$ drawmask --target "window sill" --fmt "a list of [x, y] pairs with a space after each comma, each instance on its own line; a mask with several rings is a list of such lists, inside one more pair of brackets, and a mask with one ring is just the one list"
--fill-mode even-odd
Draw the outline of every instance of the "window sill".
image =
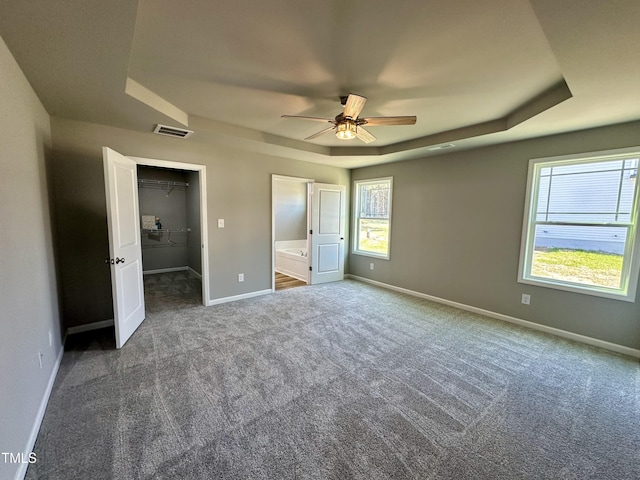
[[622, 291], [618, 291], [610, 289], [584, 286], [577, 284], [574, 285], [566, 283], [561, 283], [540, 278], [519, 278], [518, 283], [526, 284], [575, 293], [586, 295], [606, 298], [620, 301], [635, 302], [635, 291], [626, 293]]
[[368, 257], [375, 258], [383, 260], [388, 260], [390, 259], [389, 255], [379, 254], [372, 252], [354, 251], [350, 252], [355, 255], [365, 256]]

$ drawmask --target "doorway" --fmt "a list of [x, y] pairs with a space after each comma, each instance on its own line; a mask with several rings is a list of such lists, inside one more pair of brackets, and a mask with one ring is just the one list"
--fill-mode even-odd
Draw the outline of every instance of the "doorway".
[[307, 285], [310, 281], [309, 274], [308, 234], [310, 229], [309, 192], [309, 186], [314, 180], [302, 178], [272, 175], [272, 291]]
[[[143, 272], [147, 275], [183, 271], [200, 279], [201, 304], [205, 306], [209, 306], [209, 283], [206, 196], [206, 166], [138, 157], [130, 157], [137, 165], [137, 170], [146, 176], [138, 175], [141, 224], [145, 220], [151, 222], [151, 217], [158, 217], [157, 231], [142, 229]], [[153, 210], [155, 204], [162, 210]], [[148, 213], [144, 208], [153, 209]], [[158, 216], [155, 212], [163, 214]]]
[[298, 279], [298, 285], [323, 283], [342, 280], [344, 276], [344, 249], [346, 218], [346, 186], [316, 183], [313, 179], [272, 175], [272, 291], [277, 290], [276, 280], [281, 273], [291, 278], [287, 282]]
[[[159, 160], [133, 157], [127, 157], [107, 147], [103, 147], [103, 157], [107, 206], [107, 219], [109, 238], [109, 253], [110, 257], [107, 261], [110, 265], [113, 295], [116, 348], [121, 348], [145, 319], [145, 308], [143, 278], [142, 251], [141, 247], [145, 220], [150, 231], [154, 230], [150, 218], [142, 218], [139, 209], [138, 179], [137, 168], [141, 165], [198, 172], [199, 193], [195, 196], [200, 205], [199, 214], [199, 222], [194, 221], [194, 225], [198, 225], [200, 230], [198, 248], [202, 250], [200, 255], [202, 276], [201, 289], [202, 304], [206, 306], [210, 303], [209, 295], [208, 255], [206, 197], [206, 171], [204, 166]], [[160, 226], [156, 222], [155, 230]]]
[[164, 302], [171, 301], [183, 304], [194, 303], [202, 303], [201, 241], [199, 189], [199, 176], [197, 172], [180, 169], [141, 165], [137, 165], [138, 194], [141, 230], [141, 240], [143, 279], [147, 309], [161, 310]]

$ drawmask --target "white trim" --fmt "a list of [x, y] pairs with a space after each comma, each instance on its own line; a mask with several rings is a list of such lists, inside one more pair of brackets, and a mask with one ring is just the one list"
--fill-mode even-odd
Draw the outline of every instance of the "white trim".
[[277, 180], [288, 181], [298, 183], [312, 183], [316, 181], [314, 179], [299, 177], [286, 176], [277, 174], [272, 174], [272, 180]]
[[114, 319], [105, 320], [76, 326], [69, 327], [66, 332], [67, 335], [75, 334], [114, 326]]
[[276, 273], [280, 273], [307, 283], [308, 283], [308, 279], [302, 276], [298, 273], [287, 269], [285, 268], [279, 268], [281, 269], [276, 268], [275, 271]]
[[357, 276], [349, 274], [348, 277], [358, 281], [371, 284], [395, 291], [414, 296], [457, 308], [528, 328], [593, 346], [640, 359], [640, 350], [620, 345], [594, 338], [525, 320], [518, 318], [475, 307], [403, 288]]
[[638, 278], [640, 271], [640, 237], [637, 233], [640, 196], [637, 183], [635, 187], [635, 196], [631, 213], [633, 220], [628, 228], [627, 240], [625, 246], [623, 268], [621, 274], [623, 285], [618, 289], [571, 282], [567, 280], [558, 280], [533, 276], [531, 272], [534, 245], [536, 218], [535, 210], [537, 205], [540, 186], [540, 173], [543, 168], [550, 166], [579, 164], [635, 158], [640, 151], [640, 146], [636, 147], [541, 158], [534, 158], [529, 160], [526, 189], [517, 281], [521, 283], [589, 295], [630, 302], [635, 302]]
[[202, 275], [196, 271], [192, 268], [191, 267], [187, 267], [187, 268], [190, 272], [191, 273], [197, 277], [197, 278], [202, 279]]
[[200, 194], [201, 256], [202, 301], [204, 306], [208, 306], [210, 301], [209, 256], [208, 225], [207, 199], [206, 166], [204, 165], [138, 157], [130, 156], [138, 165], [142, 165], [193, 171], [197, 171], [199, 174]]
[[[364, 256], [377, 258], [383, 260], [390, 260], [392, 224], [392, 218], [393, 196], [394, 192], [393, 187], [393, 175], [386, 177], [382, 177], [369, 179], [353, 180], [353, 193], [354, 197], [353, 206], [353, 214], [354, 224], [352, 229], [353, 237], [351, 243], [351, 253]], [[367, 184], [377, 184], [389, 181], [389, 200], [388, 237], [387, 252], [382, 254], [371, 251], [361, 250], [358, 248], [359, 240], [359, 222], [360, 218], [358, 213], [360, 201], [359, 196], [359, 186]]]
[[189, 117], [188, 113], [182, 110], [154, 92], [145, 87], [128, 76], [125, 85], [125, 93], [148, 106], [182, 124], [188, 127]]
[[[65, 341], [63, 340], [60, 349], [49, 378], [44, 394], [42, 398], [31, 429], [27, 442], [23, 451], [23, 458], [29, 458], [29, 455], [33, 450], [46, 410], [64, 353], [64, 345]], [[22, 463], [15, 474], [15, 480], [20, 480], [24, 479], [29, 463]]]
[[162, 269], [149, 270], [143, 271], [143, 275], [150, 275], [164, 273], [168, 273], [182, 271], [186, 271], [190, 270], [190, 267], [186, 266], [181, 266], [183, 267], [174, 267]]
[[208, 301], [208, 306], [216, 305], [235, 301], [245, 299], [252, 298], [258, 296], [270, 294], [273, 292], [270, 288], [265, 290], [257, 291], [233, 296], [214, 299]]

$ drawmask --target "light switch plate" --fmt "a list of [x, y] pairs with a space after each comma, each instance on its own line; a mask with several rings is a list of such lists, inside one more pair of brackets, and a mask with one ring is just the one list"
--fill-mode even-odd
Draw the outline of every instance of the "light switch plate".
[[224, 228], [224, 219], [218, 219], [218, 228]]

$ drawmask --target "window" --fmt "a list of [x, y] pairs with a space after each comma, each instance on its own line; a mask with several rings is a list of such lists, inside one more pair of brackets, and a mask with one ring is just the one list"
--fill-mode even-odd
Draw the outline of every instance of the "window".
[[519, 274], [520, 282], [630, 301], [634, 301], [640, 263], [636, 234], [638, 214], [638, 184], [637, 179], [640, 148], [548, 159], [530, 160]]
[[354, 253], [384, 258], [388, 260], [390, 249], [391, 204], [392, 192], [392, 177], [355, 182], [355, 217]]

